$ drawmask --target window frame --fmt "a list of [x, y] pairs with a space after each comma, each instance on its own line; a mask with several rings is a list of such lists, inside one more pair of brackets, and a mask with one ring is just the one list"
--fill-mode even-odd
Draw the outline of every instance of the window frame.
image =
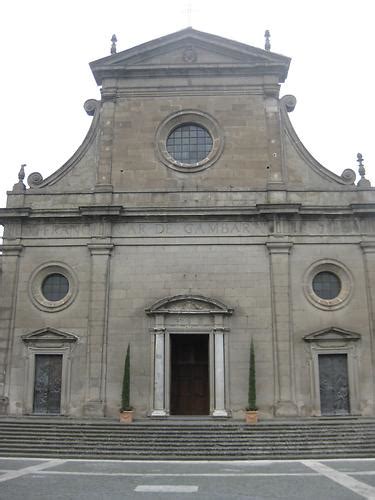
[[[323, 310], [335, 310], [345, 306], [351, 298], [353, 293], [353, 278], [348, 268], [338, 261], [330, 259], [323, 259], [312, 264], [305, 273], [303, 281], [303, 288], [305, 296], [310, 303], [316, 307]], [[313, 280], [320, 272], [329, 272], [337, 276], [341, 284], [341, 289], [338, 295], [331, 299], [323, 299], [316, 294], [313, 288]]]
[[[192, 173], [204, 170], [214, 164], [219, 158], [222, 153], [224, 146], [224, 134], [218, 122], [211, 116], [203, 112], [195, 110], [182, 110], [167, 117], [160, 124], [156, 132], [155, 140], [156, 150], [156, 154], [159, 159], [164, 165], [173, 170], [185, 173]], [[175, 129], [182, 125], [187, 125], [193, 124], [206, 130], [212, 139], [212, 146], [211, 150], [205, 158], [195, 163], [185, 163], [177, 160], [167, 151], [167, 139]]]
[[[78, 291], [78, 281], [76, 276], [72, 269], [65, 264], [60, 262], [50, 262], [42, 265], [35, 269], [30, 278], [29, 283], [29, 297], [34, 306], [40, 310], [47, 312], [54, 312], [62, 310], [69, 306], [74, 300]], [[61, 274], [68, 280], [69, 286], [67, 294], [58, 301], [53, 301], [46, 298], [43, 293], [42, 286], [46, 278], [53, 274]]]

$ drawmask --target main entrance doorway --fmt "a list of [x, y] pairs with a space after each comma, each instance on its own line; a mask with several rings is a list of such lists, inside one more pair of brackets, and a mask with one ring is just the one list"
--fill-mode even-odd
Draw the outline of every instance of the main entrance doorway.
[[209, 415], [209, 335], [205, 334], [173, 334], [170, 336], [171, 348], [171, 377], [170, 400], [170, 411], [171, 415]]
[[61, 392], [62, 370], [62, 355], [54, 354], [37, 354], [35, 357], [35, 374], [34, 389], [33, 412], [39, 414], [59, 414], [61, 410]]
[[345, 415], [350, 413], [349, 388], [348, 373], [347, 358], [347, 354], [322, 354], [318, 356], [319, 362], [320, 397], [321, 415]]

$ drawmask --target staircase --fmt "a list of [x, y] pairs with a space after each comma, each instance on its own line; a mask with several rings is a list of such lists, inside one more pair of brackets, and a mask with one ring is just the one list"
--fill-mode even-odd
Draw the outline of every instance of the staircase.
[[140, 460], [153, 459], [175, 460], [179, 459], [190, 460], [214, 459], [219, 460], [341, 458], [358, 457], [375, 457], [375, 419], [356, 419], [325, 421], [310, 420], [293, 422], [263, 422], [253, 426], [233, 422], [229, 423], [179, 421], [171, 422], [136, 422], [128, 426], [112, 421], [80, 421], [68, 419], [46, 419], [32, 418], [0, 418], [0, 456], [15, 457], [56, 457], [60, 458]]

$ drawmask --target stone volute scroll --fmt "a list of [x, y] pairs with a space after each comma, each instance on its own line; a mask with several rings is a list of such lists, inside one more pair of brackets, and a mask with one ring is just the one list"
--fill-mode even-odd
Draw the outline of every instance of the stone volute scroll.
[[30, 188], [34, 187], [38, 187], [42, 184], [43, 180], [43, 176], [38, 172], [32, 172], [29, 176], [28, 175], [27, 182]]
[[44, 179], [40, 172], [33, 172], [28, 176], [27, 181], [30, 188], [37, 189], [53, 185], [57, 182], [76, 166], [83, 157], [87, 153], [88, 149], [94, 140], [98, 130], [97, 124], [98, 125], [100, 113], [100, 101], [93, 99], [87, 99], [84, 104], [84, 109], [88, 115], [93, 117], [93, 119], [89, 130], [82, 144], [69, 160], [66, 163], [50, 176]]

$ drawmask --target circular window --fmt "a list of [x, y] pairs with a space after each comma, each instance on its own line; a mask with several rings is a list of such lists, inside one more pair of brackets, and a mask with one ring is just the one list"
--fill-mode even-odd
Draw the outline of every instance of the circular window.
[[313, 290], [320, 298], [328, 300], [332, 300], [338, 296], [341, 290], [341, 284], [340, 280], [337, 275], [331, 272], [323, 271], [315, 275], [312, 282]]
[[353, 287], [353, 279], [348, 269], [339, 262], [331, 260], [322, 260], [313, 264], [307, 271], [304, 278], [304, 290], [306, 298], [314, 305], [321, 309], [328, 310], [337, 309], [344, 306], [349, 300], [351, 296]]
[[34, 305], [39, 309], [47, 312], [58, 311], [68, 307], [73, 301], [77, 293], [77, 279], [73, 271], [64, 264], [60, 263], [50, 263], [52, 264], [43, 265], [36, 269], [31, 276], [29, 284], [29, 296]]
[[166, 146], [168, 152], [175, 161], [187, 164], [195, 164], [205, 159], [209, 154], [212, 149], [213, 141], [208, 131], [204, 128], [195, 124], [186, 124], [177, 127], [171, 132], [167, 139]]
[[160, 125], [156, 134], [156, 151], [160, 160], [168, 167], [181, 172], [194, 172], [202, 170], [212, 165], [219, 157], [223, 149], [224, 143], [224, 136], [217, 122], [211, 117], [203, 112], [195, 111], [181, 111], [166, 118]]
[[42, 284], [42, 291], [43, 295], [47, 300], [52, 301], [59, 301], [64, 298], [67, 294], [69, 290], [69, 281], [63, 274], [54, 273], [47, 276], [44, 280]]

